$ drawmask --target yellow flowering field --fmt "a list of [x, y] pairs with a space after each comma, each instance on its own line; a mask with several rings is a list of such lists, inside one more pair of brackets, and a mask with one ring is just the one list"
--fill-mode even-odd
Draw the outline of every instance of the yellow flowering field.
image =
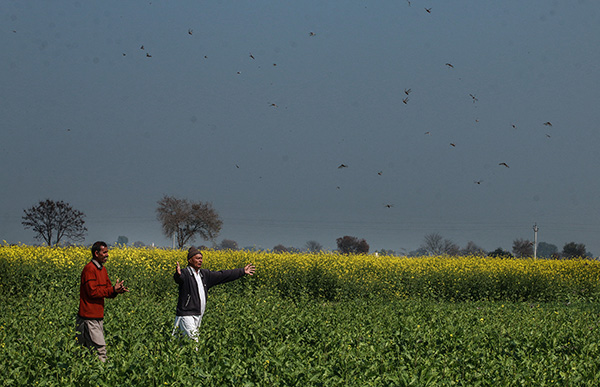
[[117, 247], [110, 248], [107, 269], [111, 280], [124, 279], [131, 292], [106, 301], [104, 326], [109, 359], [105, 364], [75, 343], [75, 320], [79, 299], [79, 279], [82, 269], [91, 257], [90, 249], [81, 247], [58, 248], [1, 245], [0, 251], [0, 386], [85, 386], [139, 385], [184, 386], [497, 386], [545, 386], [549, 385], [592, 386], [600, 385], [600, 349], [599, 306], [598, 302], [600, 265], [594, 260], [567, 260], [563, 261], [466, 257], [378, 257], [370, 255], [346, 256], [334, 253], [300, 254], [236, 251], [205, 251], [203, 266], [212, 270], [230, 269], [250, 263], [257, 265], [256, 275], [211, 288], [202, 322], [200, 343], [177, 341], [172, 335], [178, 288], [172, 278], [176, 262], [187, 263], [185, 250]]
[[[331, 252], [313, 253], [287, 253], [205, 250], [203, 267], [213, 270], [230, 269], [253, 263], [258, 268], [252, 282], [246, 282], [243, 286], [276, 291], [281, 296], [295, 298], [306, 296], [335, 300], [358, 296], [373, 297], [426, 298], [453, 300], [502, 299], [517, 300], [550, 300], [577, 297], [596, 299], [600, 290], [600, 262], [593, 260], [574, 260], [510, 259], [470, 256], [463, 257], [427, 256], [413, 258], [366, 255], [343, 255]], [[112, 247], [107, 265], [111, 278], [125, 279], [128, 285], [139, 290], [159, 294], [173, 291], [172, 276], [177, 261], [186, 266], [186, 250], [147, 248]], [[89, 249], [82, 247], [57, 248], [3, 245], [0, 249], [0, 259], [15, 272], [35, 267], [64, 274], [55, 281], [65, 280], [63, 286], [78, 286], [76, 278], [91, 256]], [[36, 275], [31, 272], [28, 280], [34, 280]]]

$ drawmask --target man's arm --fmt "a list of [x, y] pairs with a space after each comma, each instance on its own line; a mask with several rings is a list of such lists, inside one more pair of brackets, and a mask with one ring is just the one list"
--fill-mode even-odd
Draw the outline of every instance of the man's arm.
[[208, 288], [220, 284], [232, 281], [240, 278], [247, 274], [253, 276], [255, 269], [254, 265], [247, 265], [246, 267], [229, 270], [213, 271], [203, 270], [206, 280], [206, 284]]
[[183, 281], [184, 283], [183, 278], [181, 278], [181, 270], [179, 262], [177, 262], [176, 265], [176, 270], [173, 277], [175, 282], [182, 285]]
[[97, 276], [95, 274], [92, 270], [84, 270], [83, 275], [84, 286], [88, 295], [93, 298], [110, 298], [115, 297], [117, 293], [115, 291], [109, 279], [107, 279], [107, 284], [102, 286], [98, 284]]

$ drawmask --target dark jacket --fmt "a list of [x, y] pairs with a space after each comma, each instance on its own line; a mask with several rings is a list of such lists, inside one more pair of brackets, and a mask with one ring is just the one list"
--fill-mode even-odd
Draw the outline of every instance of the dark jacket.
[[[192, 272], [193, 268], [189, 266], [181, 270], [181, 276], [175, 272], [174, 277], [175, 282], [179, 284], [179, 293], [176, 311], [177, 316], [201, 315], [201, 302], [198, 290], [198, 285]], [[211, 271], [204, 269], [200, 269], [200, 274], [203, 283], [205, 296], [208, 297], [208, 290], [213, 286], [235, 280], [245, 275], [243, 267], [238, 269], [217, 271]]]

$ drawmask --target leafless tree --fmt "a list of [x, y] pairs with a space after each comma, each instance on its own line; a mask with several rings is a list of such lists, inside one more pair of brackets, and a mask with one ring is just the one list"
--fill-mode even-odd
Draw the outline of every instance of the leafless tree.
[[520, 238], [513, 241], [512, 251], [515, 257], [519, 258], [528, 257], [533, 257], [533, 244], [531, 241]]
[[459, 246], [454, 243], [449, 239], [445, 239], [438, 233], [427, 234], [424, 238], [424, 241], [421, 248], [431, 255], [458, 255], [460, 250]]
[[83, 241], [87, 230], [84, 219], [84, 213], [73, 208], [69, 204], [62, 201], [55, 201], [48, 199], [41, 201], [37, 205], [25, 210], [22, 223], [25, 229], [32, 229], [36, 234], [36, 239], [43, 239], [49, 246], [58, 244], [64, 238], [77, 242]]
[[483, 256], [487, 255], [487, 252], [482, 248], [477, 245], [472, 241], [469, 241], [465, 247], [460, 251], [461, 255], [468, 256]]
[[323, 247], [319, 242], [312, 240], [306, 242], [306, 249], [310, 252], [317, 252], [322, 251]]
[[168, 237], [172, 237], [175, 235], [178, 247], [183, 248], [188, 242], [192, 242], [198, 234], [202, 239], [214, 241], [220, 231], [222, 226], [222, 222], [212, 204], [207, 202], [194, 202], [165, 195], [162, 199], [158, 201], [157, 218], [161, 223], [164, 234]]
[[274, 245], [273, 252], [278, 253], [283, 253], [288, 252], [288, 248], [281, 244], [279, 244], [275, 246]]
[[344, 236], [336, 239], [337, 246], [339, 251], [343, 254], [365, 254], [369, 252], [370, 247], [366, 240], [351, 236]]
[[219, 245], [219, 249], [224, 250], [237, 250], [239, 249], [238, 244], [236, 241], [229, 239], [223, 239]]

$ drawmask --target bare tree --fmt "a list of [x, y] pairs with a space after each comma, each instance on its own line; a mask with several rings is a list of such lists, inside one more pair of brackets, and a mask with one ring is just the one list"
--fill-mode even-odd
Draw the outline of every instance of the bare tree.
[[274, 245], [273, 252], [278, 253], [283, 253], [288, 252], [288, 250], [284, 245], [280, 244], [279, 244], [275, 246]]
[[223, 239], [219, 245], [219, 249], [224, 250], [237, 250], [239, 249], [238, 244], [236, 241], [229, 239]]
[[512, 251], [515, 257], [519, 258], [528, 257], [532, 257], [534, 252], [533, 249], [533, 242], [520, 238], [513, 241]]
[[355, 254], [368, 253], [370, 247], [364, 238], [359, 240], [357, 237], [349, 236], [344, 236], [336, 239], [337, 246], [339, 251], [344, 254]]
[[213, 241], [218, 235], [222, 226], [222, 222], [218, 214], [213, 208], [211, 203], [205, 202], [194, 202], [165, 195], [162, 199], [158, 201], [157, 218], [161, 223], [164, 234], [168, 237], [176, 237], [178, 247], [181, 248], [189, 242], [193, 241], [197, 235], [201, 236], [204, 240], [209, 240]]
[[25, 229], [32, 229], [36, 234], [36, 239], [43, 239], [48, 245], [57, 244], [64, 238], [69, 239], [75, 242], [84, 240], [87, 229], [84, 225], [84, 213], [73, 208], [69, 204], [62, 201], [55, 201], [47, 199], [44, 201], [40, 201], [37, 205], [25, 210], [22, 223]]
[[310, 252], [318, 252], [323, 250], [323, 247], [319, 242], [312, 240], [306, 242], [306, 249]]
[[487, 252], [482, 248], [477, 245], [472, 241], [469, 241], [465, 247], [460, 251], [461, 255], [468, 256], [483, 256], [487, 255]]
[[424, 238], [424, 241], [421, 247], [426, 252], [431, 255], [458, 255], [460, 250], [459, 246], [454, 243], [449, 239], [445, 239], [438, 233], [427, 234]]

